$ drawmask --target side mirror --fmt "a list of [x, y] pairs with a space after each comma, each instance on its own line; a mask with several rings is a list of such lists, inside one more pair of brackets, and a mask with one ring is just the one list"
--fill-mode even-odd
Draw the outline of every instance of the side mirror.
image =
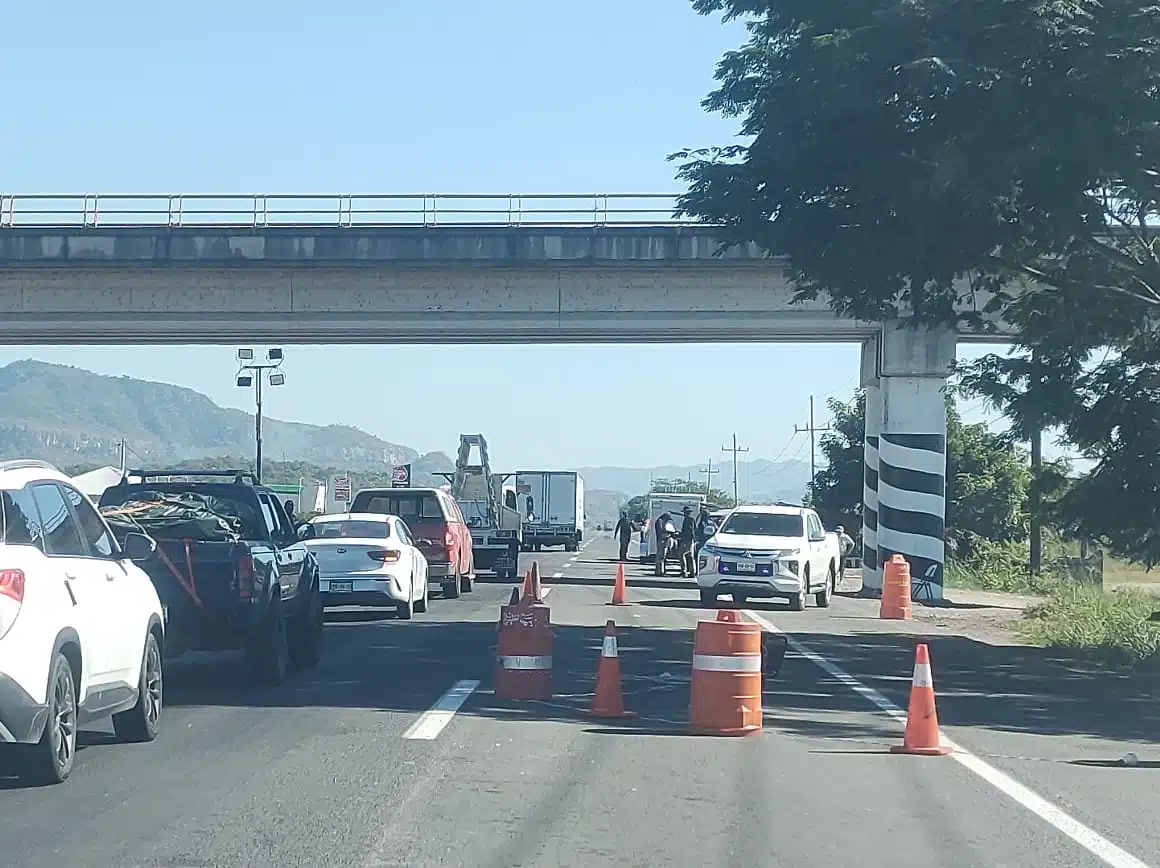
[[125, 558], [134, 562], [139, 562], [147, 560], [155, 553], [157, 546], [155, 540], [144, 534], [132, 532], [126, 535], [122, 547], [122, 553]]

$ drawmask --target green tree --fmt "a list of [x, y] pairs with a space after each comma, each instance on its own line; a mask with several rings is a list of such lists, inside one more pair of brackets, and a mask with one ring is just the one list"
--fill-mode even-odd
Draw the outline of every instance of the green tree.
[[[948, 541], [956, 554], [969, 555], [973, 539], [978, 537], [997, 542], [1026, 539], [1027, 532], [1027, 499], [1031, 475], [1024, 453], [1012, 447], [1010, 439], [989, 431], [984, 424], [963, 424], [951, 398], [947, 400], [947, 479], [946, 524]], [[848, 531], [857, 530], [861, 522], [864, 470], [865, 395], [860, 393], [848, 404], [831, 399], [828, 403], [835, 419], [820, 444], [828, 465], [817, 473], [811, 487], [812, 498], [827, 525], [845, 524]]]
[[1153, 101], [1160, 81], [1160, 8], [1126, 0], [1013, 0], [901, 4], [893, 0], [694, 0], [698, 12], [749, 20], [748, 41], [722, 59], [706, 109], [740, 119], [744, 144], [673, 155], [690, 187], [680, 203], [684, 213], [721, 224], [724, 242], [755, 242], [771, 253], [787, 256], [799, 299], [826, 297], [836, 311], [869, 319], [897, 317], [983, 326], [997, 315], [1018, 330], [1020, 351], [1012, 359], [988, 358], [976, 368], [975, 386], [1012, 417], [1018, 430], [1055, 424], [1097, 467], [1059, 503], [1073, 526], [1148, 565], [1160, 561], [1160, 467], [1152, 458], [1160, 445], [1160, 326], [1160, 245], [1156, 244], [1160, 201], [1160, 133]]

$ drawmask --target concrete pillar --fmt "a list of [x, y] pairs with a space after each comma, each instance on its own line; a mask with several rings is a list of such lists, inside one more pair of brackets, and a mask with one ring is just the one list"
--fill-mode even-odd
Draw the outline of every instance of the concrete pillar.
[[946, 477], [946, 378], [955, 361], [956, 339], [954, 332], [942, 329], [911, 329], [892, 322], [884, 324], [879, 343], [878, 373], [882, 415], [877, 454], [877, 540], [879, 565], [896, 552], [908, 558], [914, 586], [925, 582], [925, 593], [920, 590], [919, 597], [942, 598], [943, 586]]
[[878, 523], [878, 453], [882, 414], [882, 404], [880, 382], [878, 375], [878, 339], [874, 338], [862, 343], [860, 386], [865, 394], [865, 425], [862, 524], [862, 593], [877, 596], [881, 594], [882, 577], [878, 559], [877, 531]]

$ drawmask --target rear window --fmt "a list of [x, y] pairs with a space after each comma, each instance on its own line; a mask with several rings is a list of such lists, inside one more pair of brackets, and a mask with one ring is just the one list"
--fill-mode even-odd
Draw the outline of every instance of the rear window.
[[747, 512], [735, 512], [728, 518], [720, 529], [720, 533], [726, 533], [765, 536], [796, 537], [804, 535], [804, 524], [802, 515], [778, 514]]
[[390, 523], [361, 520], [312, 521], [307, 535], [307, 539], [360, 538], [386, 538], [390, 536]]
[[352, 511], [392, 515], [398, 516], [407, 524], [447, 520], [437, 497], [434, 493], [413, 493], [387, 494], [372, 494], [364, 501], [360, 498], [356, 498], [356, 502], [352, 505]]

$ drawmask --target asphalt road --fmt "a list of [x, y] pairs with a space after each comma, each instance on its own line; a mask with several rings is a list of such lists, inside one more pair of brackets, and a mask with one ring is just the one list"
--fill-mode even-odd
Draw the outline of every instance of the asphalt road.
[[[756, 607], [752, 616], [791, 634], [797, 645], [765, 691], [765, 732], [747, 740], [686, 735], [692, 628], [701, 616], [691, 581], [654, 579], [629, 565], [629, 607], [607, 607], [615, 568], [613, 542], [601, 535], [577, 554], [538, 554], [555, 628], [555, 699], [542, 703], [506, 703], [491, 694], [496, 619], [512, 586], [484, 581], [458, 601], [436, 600], [410, 623], [342, 613], [331, 621], [324, 664], [271, 691], [248, 688], [233, 660], [170, 667], [162, 736], [150, 746], [117, 745], [102, 731], [88, 732], [71, 781], [53, 788], [23, 789], [0, 778], [0, 865], [21, 868], [324, 866], [471, 866], [475, 868], [689, 865], [752, 866], [1068, 866], [1160, 866], [1157, 703], [1040, 660], [942, 640], [931, 646], [941, 722], [961, 750], [947, 758], [893, 756], [886, 748], [900, 741], [901, 723], [882, 707], [905, 706], [915, 636], [868, 618], [865, 601], [837, 597], [831, 609], [791, 613], [775, 605]], [[641, 718], [612, 726], [586, 719], [605, 619], [618, 623], [626, 702]], [[1130, 750], [1142, 761], [1132, 769], [1110, 763]]]

